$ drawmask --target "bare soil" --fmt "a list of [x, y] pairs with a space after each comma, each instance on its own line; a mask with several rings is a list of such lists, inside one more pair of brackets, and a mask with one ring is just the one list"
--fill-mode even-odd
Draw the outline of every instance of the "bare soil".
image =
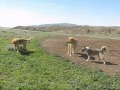
[[[83, 65], [90, 68], [96, 68], [108, 74], [109, 75], [115, 75], [119, 73], [120, 73], [120, 40], [107, 39], [97, 38], [88, 37], [84, 37], [78, 36], [80, 37], [75, 37], [78, 41], [78, 42], [75, 54], [71, 54], [73, 55], [70, 57], [67, 52], [67, 45], [66, 40], [69, 38], [65, 36], [58, 36], [60, 37], [55, 37], [44, 39], [42, 43], [42, 47], [50, 53], [53, 54], [58, 55], [65, 59], [66, 60], [68, 60], [72, 62], [73, 63]], [[98, 61], [97, 62], [98, 58], [97, 56], [93, 56], [89, 61], [86, 61], [87, 57], [86, 53], [84, 52], [82, 52], [83, 45], [88, 46], [94, 48], [101, 48], [101, 46], [107, 46], [107, 50], [105, 54], [105, 57], [106, 65], [103, 64], [103, 61]]]

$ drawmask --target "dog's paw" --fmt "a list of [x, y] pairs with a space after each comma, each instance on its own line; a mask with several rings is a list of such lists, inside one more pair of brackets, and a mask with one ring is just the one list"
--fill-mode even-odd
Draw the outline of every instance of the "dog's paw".
[[104, 62], [104, 65], [106, 65], [106, 62]]

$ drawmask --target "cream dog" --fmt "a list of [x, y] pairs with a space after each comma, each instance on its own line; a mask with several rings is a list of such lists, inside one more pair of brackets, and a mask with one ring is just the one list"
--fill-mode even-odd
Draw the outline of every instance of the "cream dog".
[[11, 42], [15, 47], [15, 48], [17, 51], [18, 52], [20, 48], [18, 47], [21, 45], [23, 45], [23, 47], [26, 51], [26, 48], [27, 42], [31, 40], [31, 38], [27, 39], [23, 38], [14, 38], [14, 40], [13, 38]]
[[77, 44], [77, 39], [73, 38], [74, 37], [69, 37], [67, 41], [68, 47], [68, 54], [71, 56], [73, 52], [74, 55], [75, 51]]

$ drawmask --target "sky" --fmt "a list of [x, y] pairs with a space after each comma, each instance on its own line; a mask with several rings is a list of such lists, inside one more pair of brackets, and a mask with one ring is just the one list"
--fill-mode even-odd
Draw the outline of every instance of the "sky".
[[70, 23], [79, 25], [83, 25], [102, 26], [120, 26], [120, 0], [0, 0], [0, 26], [5, 27], [25, 26], [30, 25], [51, 24], [60, 23]]

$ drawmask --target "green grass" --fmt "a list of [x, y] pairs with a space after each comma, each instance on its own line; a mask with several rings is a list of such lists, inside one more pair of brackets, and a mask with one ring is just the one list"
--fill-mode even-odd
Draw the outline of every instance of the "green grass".
[[31, 52], [27, 53], [22, 53], [12, 51], [8, 51], [5, 47], [9, 45], [11, 45], [10, 42], [11, 38], [14, 36], [20, 36], [19, 31], [7, 31], [5, 32], [0, 32], [0, 33], [4, 33], [5, 37], [3, 36], [1, 36], [0, 41], [1, 42], [0, 47], [0, 90], [119, 90], [120, 88], [120, 75], [113, 76], [109, 76], [102, 72], [96, 69], [90, 69], [83, 66], [77, 65], [70, 62], [66, 61], [60, 57], [56, 55], [52, 55], [43, 50], [43, 48], [41, 46], [41, 42], [43, 38], [56, 35], [55, 33], [39, 32], [34, 32], [30, 31], [26, 33], [22, 32], [22, 35], [31, 36], [32, 34], [34, 38], [32, 39], [31, 43], [28, 43], [28, 50]]

